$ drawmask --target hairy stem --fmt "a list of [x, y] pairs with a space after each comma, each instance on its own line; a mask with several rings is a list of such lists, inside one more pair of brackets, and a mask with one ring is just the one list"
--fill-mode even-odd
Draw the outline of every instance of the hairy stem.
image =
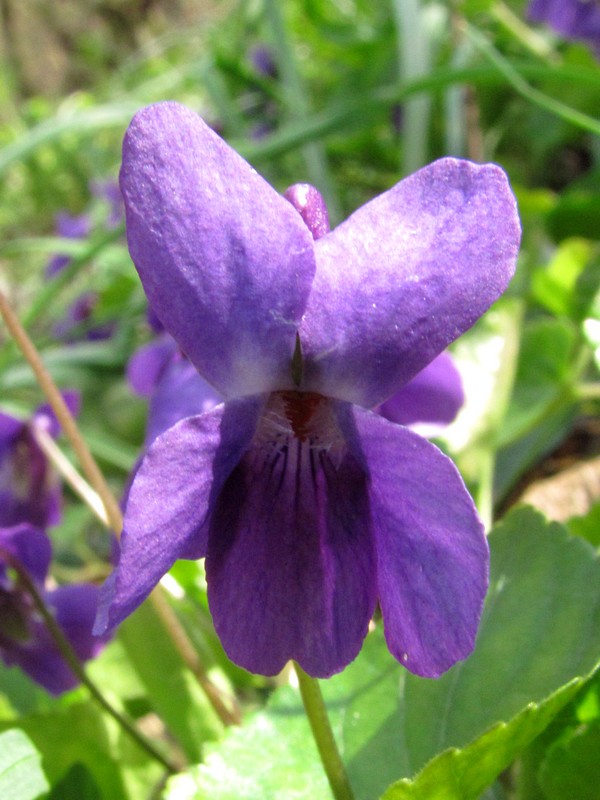
[[82, 684], [87, 688], [94, 699], [119, 725], [133, 740], [155, 760], [162, 764], [169, 772], [174, 773], [178, 771], [178, 767], [170, 761], [150, 742], [137, 730], [133, 723], [112, 705], [105, 697], [100, 690], [87, 674], [76, 653], [45, 602], [42, 595], [34, 582], [18, 560], [12, 557], [10, 553], [2, 550], [2, 559], [13, 568], [18, 575], [19, 580], [32, 599], [60, 653], [72, 671]]
[[354, 800], [354, 796], [336, 743], [318, 681], [305, 673], [297, 663], [293, 662], [304, 706], [319, 753], [328, 780], [335, 800]]

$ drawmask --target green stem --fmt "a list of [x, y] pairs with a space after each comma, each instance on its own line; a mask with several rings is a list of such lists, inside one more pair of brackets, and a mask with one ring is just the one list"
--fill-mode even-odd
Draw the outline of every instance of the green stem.
[[531, 28], [503, 2], [498, 0], [489, 8], [489, 13], [517, 40], [539, 58], [547, 58], [552, 55], [552, 49], [547, 40], [541, 35]]
[[[401, 83], [407, 84], [427, 74], [430, 69], [430, 43], [423, 27], [423, 9], [419, 0], [393, 0], [392, 7], [396, 23], [398, 50], [398, 62]], [[427, 162], [429, 125], [431, 112], [431, 97], [424, 93], [403, 103], [403, 171], [408, 174], [414, 172]]]
[[569, 122], [574, 125], [598, 135], [600, 134], [600, 121], [578, 111], [532, 87], [509, 61], [496, 50], [486, 37], [481, 34], [468, 24], [465, 29], [468, 36], [478, 49], [498, 70], [517, 93], [533, 104]]
[[[296, 64], [282, 14], [281, 5], [277, 0], [265, 0], [265, 9], [273, 34], [273, 42], [291, 116], [295, 119], [302, 119], [310, 114], [310, 105]], [[307, 167], [309, 179], [319, 190], [325, 199], [332, 222], [340, 219], [340, 209], [331, 179], [325, 154], [321, 143], [313, 140], [302, 144], [302, 151]]]
[[113, 495], [79, 431], [76, 423], [53, 379], [43, 363], [39, 353], [2, 292], [0, 292], [0, 313], [9, 331], [35, 375], [38, 382], [53, 410], [61, 427], [76, 454], [82, 469], [87, 479], [99, 496], [104, 506], [108, 522], [118, 536], [122, 528], [122, 517], [120, 509]]
[[303, 703], [327, 778], [329, 782], [335, 800], [354, 800], [354, 796], [336, 743], [318, 681], [305, 673], [298, 664], [294, 663], [294, 667], [298, 680]]
[[171, 773], [178, 772], [178, 767], [161, 754], [135, 727], [132, 722], [117, 710], [104, 696], [100, 690], [88, 676], [76, 653], [49, 609], [35, 584], [19, 561], [3, 550], [1, 558], [17, 572], [20, 582], [31, 597], [60, 653], [74, 674], [79, 680], [87, 688], [94, 699], [119, 725], [133, 740], [155, 760], [162, 764]]
[[[33, 371], [76, 455], [87, 480], [98, 495], [104, 507], [106, 520], [117, 536], [120, 535], [123, 525], [121, 510], [83, 438], [52, 377], [44, 365], [40, 354], [15, 314], [4, 295], [0, 291], [0, 312], [10, 332]], [[160, 586], [151, 594], [150, 599], [159, 613], [170, 639], [186, 665], [196, 677], [218, 716], [226, 726], [239, 722], [239, 712], [235, 703], [230, 711], [221, 699], [219, 691], [210, 681], [191, 642], [164, 600]]]

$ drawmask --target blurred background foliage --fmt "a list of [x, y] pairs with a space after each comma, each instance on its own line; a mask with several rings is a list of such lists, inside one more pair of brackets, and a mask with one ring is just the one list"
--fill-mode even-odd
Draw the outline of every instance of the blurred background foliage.
[[[518, 272], [507, 295], [452, 349], [466, 386], [467, 402], [457, 421], [435, 440], [454, 457], [489, 524], [524, 496], [596, 548], [600, 540], [600, 427], [598, 422], [600, 343], [600, 66], [585, 45], [565, 41], [546, 27], [529, 25], [523, 0], [385, 0], [248, 0], [104, 0], [0, 0], [0, 283], [36, 343], [59, 386], [82, 391], [81, 430], [119, 498], [142, 447], [147, 405], [128, 385], [125, 368], [133, 352], [152, 337], [143, 293], [127, 251], [121, 209], [108, 189], [117, 179], [123, 133], [135, 110], [148, 103], [174, 98], [192, 107], [281, 191], [294, 182], [315, 183], [327, 200], [333, 224], [419, 166], [446, 154], [499, 163], [508, 173], [519, 202], [524, 237]], [[88, 702], [83, 688], [54, 701], [14, 670], [0, 669], [0, 714], [3, 728], [21, 727], [39, 748], [53, 797], [146, 797], [160, 776]], [[170, 575], [170, 601], [213, 681], [227, 696], [236, 695], [245, 711], [260, 710], [248, 732], [232, 736], [200, 775], [190, 772], [164, 797], [310, 797], [323, 790], [321, 773], [311, 784], [315, 753], [309, 748], [289, 774], [304, 793], [278, 795], [259, 780], [249, 794], [216, 794], [212, 773], [250, 749], [258, 730], [265, 758], [286, 759], [307, 731], [298, 728], [284, 692], [264, 707], [276, 684], [247, 674], [227, 662], [211, 626], [201, 565], [180, 561]], [[202, 742], [222, 738], [223, 729], [184, 663], [163, 643], [160, 623], [147, 608], [132, 617], [91, 671], [103, 688], [156, 738], [192, 765], [203, 755]], [[387, 740], [338, 721], [347, 747], [355, 746], [354, 781], [366, 799], [386, 789], [381, 780], [409, 777], [437, 752], [428, 741], [419, 757], [406, 756], [396, 727], [424, 708], [435, 717], [435, 703], [415, 677], [401, 678], [377, 639], [330, 691], [334, 707], [360, 705], [356, 687], [369, 684], [369, 704], [394, 731]], [[598, 736], [597, 682], [553, 705], [556, 720], [528, 728], [532, 736], [488, 780], [488, 784], [517, 757], [519, 768], [505, 774], [485, 797], [566, 798], [576, 756], [584, 762], [590, 798], [597, 797], [592, 752]], [[55, 580], [102, 579], [110, 569], [111, 537], [66, 488], [65, 521], [53, 531]], [[572, 679], [589, 679], [597, 652], [556, 669], [535, 698], [532, 679], [514, 702], [466, 725], [459, 739], [430, 736], [444, 746], [463, 746], [534, 699], [540, 705]], [[43, 399], [30, 371], [2, 329], [0, 333], [0, 407], [25, 419]], [[522, 565], [513, 565], [520, 601], [536, 609], [554, 567], [548, 564], [543, 581], [522, 590]], [[481, 656], [483, 672], [511, 659], [511, 641], [498, 624], [495, 658]], [[544, 536], [541, 518], [520, 517], [500, 534]], [[366, 756], [375, 741], [393, 769], [369, 773]], [[89, 312], [74, 320], [72, 306], [85, 292], [94, 296]], [[66, 233], [60, 215], [85, 219], [83, 235]], [[67, 267], [49, 279], [46, 266], [57, 253], [67, 257]], [[591, 584], [584, 608], [598, 608], [598, 587]], [[96, 732], [88, 741], [68, 740], [67, 730]], [[390, 691], [396, 698], [393, 725], [385, 714]], [[552, 527], [558, 563], [566, 546]], [[433, 796], [418, 788], [389, 798]], [[239, 791], [245, 776], [229, 776]], [[573, 738], [587, 724], [584, 742]], [[466, 792], [435, 797], [477, 797]], [[405, 690], [415, 705], [402, 706]], [[578, 557], [565, 549], [565, 564]]]

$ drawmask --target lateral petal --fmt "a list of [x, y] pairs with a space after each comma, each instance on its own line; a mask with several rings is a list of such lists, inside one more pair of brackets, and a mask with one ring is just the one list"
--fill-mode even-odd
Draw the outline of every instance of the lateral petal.
[[162, 434], [152, 444], [139, 467], [128, 494], [118, 565], [101, 589], [99, 608], [94, 631], [98, 635], [112, 629], [141, 604], [178, 558], [203, 558], [207, 545], [207, 519], [216, 496], [249, 445], [264, 400], [260, 397], [230, 402], [216, 407], [205, 414], [185, 419]]

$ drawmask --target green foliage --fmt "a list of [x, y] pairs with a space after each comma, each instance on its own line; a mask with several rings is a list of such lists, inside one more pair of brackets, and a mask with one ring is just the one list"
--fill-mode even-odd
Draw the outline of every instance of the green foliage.
[[5, 800], [35, 800], [48, 790], [48, 784], [41, 766], [41, 756], [29, 738], [21, 731], [17, 729], [10, 729], [0, 734], [0, 796]]
[[[369, 636], [358, 660], [324, 686], [329, 712], [357, 799], [366, 800], [383, 794], [385, 800], [403, 799], [475, 800], [548, 725], [561, 709], [573, 699], [598, 666], [600, 647], [600, 563], [593, 549], [579, 539], [569, 538], [563, 526], [546, 523], [538, 513], [525, 507], [510, 514], [491, 534], [492, 567], [491, 586], [474, 654], [437, 680], [421, 679], [406, 672], [390, 658], [380, 630]], [[246, 800], [287, 797], [291, 790], [298, 799], [322, 796], [325, 786], [298, 692], [288, 687], [276, 690], [266, 708], [253, 715], [242, 729], [230, 733], [220, 745], [211, 745], [204, 763], [185, 775], [172, 779], [165, 797], [194, 799], [242, 797]], [[274, 766], [266, 771], [262, 759]], [[250, 754], [261, 752], [258, 763]], [[388, 783], [404, 778], [386, 790]]]
[[[399, 18], [405, 5], [364, 0], [318, 0], [221, 4], [152, 2], [139, 9], [100, 0], [89, 14], [75, 4], [69, 13], [41, 0], [24, 24], [17, 0], [7, 0], [0, 94], [0, 280], [60, 388], [78, 388], [84, 397], [80, 428], [118, 498], [142, 450], [147, 399], [134, 396], [125, 376], [130, 356], [153, 336], [145, 318], [146, 301], [127, 250], [123, 221], [109, 222], [109, 204], [94, 192], [95, 181], [117, 178], [123, 132], [139, 106], [169, 98], [196, 109], [280, 190], [297, 181], [312, 181], [326, 195], [333, 224], [397, 181], [418, 150], [431, 160], [447, 154], [497, 162], [506, 169], [518, 199], [524, 231], [519, 268], [507, 295], [452, 348], [468, 393], [464, 410], [438, 442], [455, 457], [485, 520], [501, 513], [532, 479], [600, 452], [593, 421], [600, 409], [600, 155], [597, 112], [600, 102], [600, 66], [587, 48], [527, 22], [524, 2], [420, 0], [410, 22], [427, 43], [422, 76], [403, 74]], [[527, 508], [510, 512], [491, 532], [492, 572], [489, 594], [474, 655], [434, 682], [417, 678], [398, 665], [387, 652], [380, 621], [353, 665], [322, 685], [330, 717], [357, 800], [514, 800], [591, 799], [598, 796], [600, 735], [599, 590], [600, 501], [594, 494], [587, 513], [556, 526]], [[180, 561], [171, 571], [172, 605], [207, 678], [225, 695], [234, 695], [244, 710], [243, 725], [226, 730], [150, 603], [135, 612], [88, 671], [101, 692], [182, 769], [163, 786], [166, 773], [93, 703], [83, 687], [53, 699], [14, 668], [0, 668], [0, 799], [144, 800], [161, 796], [166, 800], [280, 800], [329, 797], [329, 790], [296, 687], [250, 675], [228, 662], [212, 626], [201, 564]], [[51, 531], [55, 552], [53, 582], [103, 581], [111, 567], [113, 543], [89, 510], [66, 488], [64, 521]], [[0, 410], [27, 417], [43, 398], [30, 370], [2, 330], [0, 334]], [[75, 300], [88, 290], [97, 297], [90, 318], [78, 324], [69, 343], [56, 332]], [[88, 215], [92, 232], [82, 240], [56, 236], [55, 215], [60, 212]], [[407, 133], [406, 102], [425, 98], [431, 110], [426, 134], [416, 142]], [[275, 74], [261, 74], [251, 63], [252, 48], [264, 44], [274, 58]], [[58, 252], [72, 260], [52, 281], [45, 278], [46, 262]], [[115, 325], [111, 339], [91, 341], [87, 334], [106, 322]], [[43, 74], [34, 74], [34, 48], [43, 53]], [[57, 83], [49, 72], [59, 62], [65, 71]], [[586, 442], [571, 433], [584, 420]], [[77, 463], [63, 437], [59, 446]]]

